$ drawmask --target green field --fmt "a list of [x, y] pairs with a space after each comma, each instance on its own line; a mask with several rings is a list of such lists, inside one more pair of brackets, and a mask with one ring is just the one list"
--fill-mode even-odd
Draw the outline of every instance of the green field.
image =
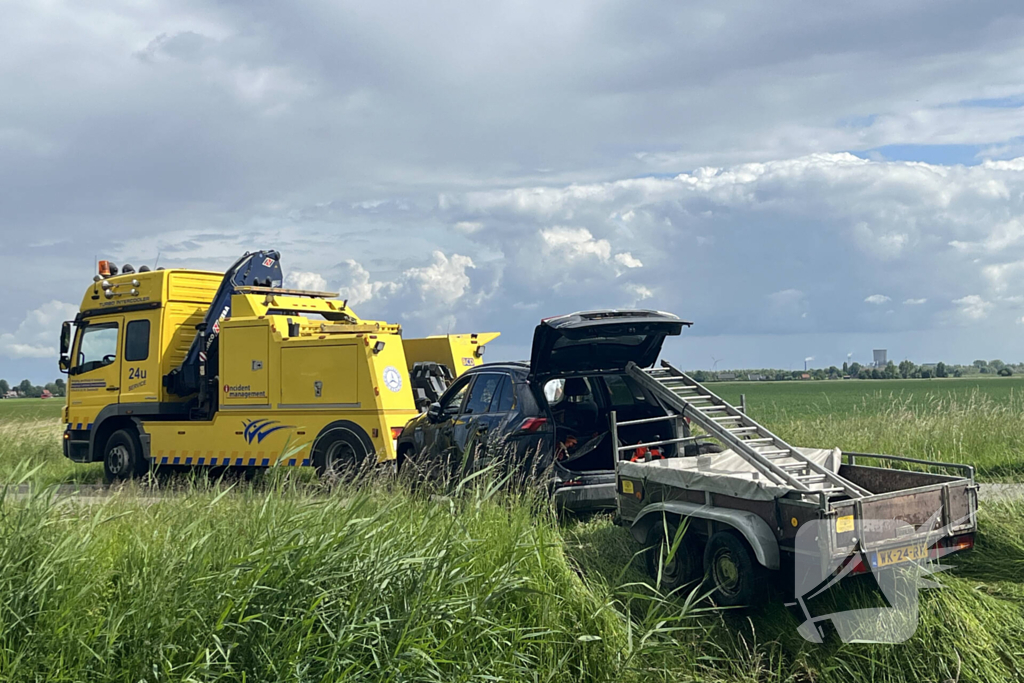
[[727, 400], [738, 404], [742, 393], [746, 395], [749, 414], [795, 446], [838, 447], [846, 451], [887, 454], [974, 465], [981, 481], [1011, 481], [1024, 479], [1024, 393], [1024, 383], [1014, 378], [960, 379], [919, 380], [866, 380], [714, 383], [708, 386]]
[[894, 403], [926, 407], [940, 400], [966, 402], [977, 396], [984, 396], [997, 403], [1008, 403], [1024, 398], [1024, 379], [1015, 377], [869, 380], [728, 382], [710, 383], [706, 386], [726, 400], [739, 404], [740, 394], [745, 394], [752, 416], [768, 420], [781, 417], [806, 418], [826, 414], [842, 414], [854, 411], [865, 413], [883, 413]]
[[0, 400], [0, 424], [13, 419], [23, 420], [29, 418], [59, 418], [64, 405], [64, 398], [40, 399], [6, 399]]
[[[937, 578], [943, 588], [924, 592], [916, 635], [902, 645], [807, 643], [795, 632], [798, 623], [776, 591], [762, 610], [722, 612], [700, 599], [659, 595], [641, 569], [634, 540], [608, 517], [559, 520], [536, 496], [494, 493], [483, 480], [451, 497], [384, 479], [328, 491], [306, 477], [226, 484], [182, 477], [155, 490], [130, 486], [105, 499], [81, 502], [8, 494], [0, 502], [0, 681], [229, 681], [414, 680], [437, 681], [863, 681], [1024, 681], [1024, 503], [984, 504], [976, 550], [950, 561], [955, 568]], [[1017, 435], [1024, 409], [1011, 381], [946, 381], [720, 384], [712, 387], [730, 399], [746, 392], [751, 413], [799, 444], [834, 445], [974, 461], [988, 477], [1014, 478], [1022, 447]], [[100, 467], [70, 464], [60, 453], [59, 401], [0, 401], [0, 480], [42, 483], [99, 481]], [[836, 604], [844, 608], [878, 604], [865, 582], [852, 582]]]

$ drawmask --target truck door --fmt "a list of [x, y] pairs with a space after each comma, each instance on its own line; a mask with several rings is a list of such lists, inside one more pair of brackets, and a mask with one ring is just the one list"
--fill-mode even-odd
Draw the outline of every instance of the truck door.
[[90, 429], [98, 413], [106, 406], [118, 403], [121, 377], [121, 357], [120, 348], [123, 317], [119, 316], [87, 321], [79, 327], [73, 350], [72, 364], [69, 371], [68, 394], [68, 418], [72, 429]]
[[143, 318], [125, 320], [123, 328], [123, 341], [121, 345], [121, 355], [120, 386], [119, 399], [121, 403], [136, 403], [148, 400], [153, 401], [157, 399], [160, 385], [158, 354], [152, 350], [158, 327], [154, 315]]

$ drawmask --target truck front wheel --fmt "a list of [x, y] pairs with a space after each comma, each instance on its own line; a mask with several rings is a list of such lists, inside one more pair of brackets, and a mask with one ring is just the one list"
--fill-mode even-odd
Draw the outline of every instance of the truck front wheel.
[[734, 606], [749, 605], [755, 602], [759, 594], [763, 571], [747, 544], [734, 533], [726, 531], [714, 533], [709, 540], [705, 549], [704, 562], [708, 580], [714, 592], [712, 596], [717, 604], [723, 606]]
[[144, 476], [148, 470], [148, 463], [142, 453], [142, 447], [137, 435], [133, 431], [121, 429], [113, 433], [108, 440], [104, 448], [103, 460], [105, 481], [109, 484]]

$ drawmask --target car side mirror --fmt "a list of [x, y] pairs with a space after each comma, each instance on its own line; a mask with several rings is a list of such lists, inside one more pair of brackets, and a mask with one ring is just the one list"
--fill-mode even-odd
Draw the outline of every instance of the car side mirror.
[[60, 352], [61, 356], [67, 356], [70, 348], [71, 334], [71, 323], [65, 320], [62, 324], [60, 339]]
[[443, 413], [441, 405], [437, 402], [432, 402], [427, 411], [427, 416], [429, 421], [434, 423], [441, 422], [443, 418]]

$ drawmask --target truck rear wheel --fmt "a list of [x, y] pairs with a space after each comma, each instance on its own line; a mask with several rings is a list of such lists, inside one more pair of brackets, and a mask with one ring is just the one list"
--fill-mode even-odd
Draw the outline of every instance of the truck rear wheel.
[[330, 481], [345, 481], [353, 479], [365, 466], [369, 454], [366, 448], [356, 436], [346, 431], [337, 430], [326, 434], [317, 443], [313, 459], [315, 468], [320, 478]]
[[105, 481], [109, 484], [143, 476], [149, 471], [149, 464], [142, 452], [142, 448], [137, 434], [132, 430], [121, 429], [111, 435], [104, 447], [103, 458]]
[[675, 524], [670, 523], [666, 535], [664, 527], [659, 524], [651, 532], [645, 554], [645, 562], [647, 570], [652, 579], [657, 580], [660, 572], [662, 588], [672, 591], [700, 578], [700, 560], [699, 549], [694, 542], [692, 535], [685, 534], [673, 556], [668, 557], [678, 529]]
[[705, 549], [704, 562], [708, 580], [714, 592], [712, 596], [717, 604], [723, 606], [733, 606], [750, 605], [756, 601], [763, 576], [763, 570], [747, 544], [734, 533], [725, 530], [714, 534], [709, 540]]

